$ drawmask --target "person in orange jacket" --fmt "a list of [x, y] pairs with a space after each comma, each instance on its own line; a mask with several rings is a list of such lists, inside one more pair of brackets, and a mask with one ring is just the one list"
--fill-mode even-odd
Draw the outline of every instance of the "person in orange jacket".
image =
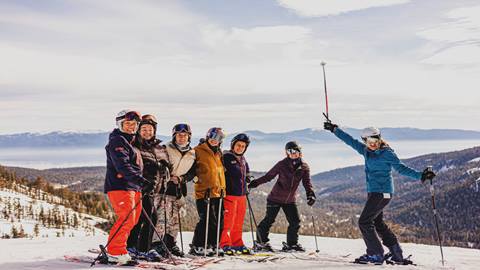
[[245, 254], [251, 254], [251, 250], [246, 247], [242, 239], [242, 232], [247, 203], [246, 201], [247, 187], [249, 182], [250, 172], [249, 166], [244, 155], [250, 143], [250, 139], [246, 133], [239, 133], [231, 140], [231, 147], [229, 151], [225, 151], [223, 155], [223, 163], [225, 168], [226, 188], [226, 196], [224, 200], [224, 225], [221, 237], [220, 246], [224, 251], [226, 255]]
[[[223, 215], [221, 203], [221, 196], [225, 194], [225, 179], [224, 168], [222, 162], [221, 144], [225, 136], [221, 128], [216, 127], [209, 130], [204, 141], [194, 148], [196, 159], [196, 174], [197, 180], [194, 185], [196, 204], [199, 220], [196, 225], [191, 245], [190, 254], [200, 256], [208, 255], [212, 256], [216, 253], [217, 247], [217, 226], [220, 222], [220, 232], [223, 221]], [[223, 255], [223, 250], [218, 248], [219, 255]], [[208, 234], [207, 243], [205, 243], [206, 234]]]

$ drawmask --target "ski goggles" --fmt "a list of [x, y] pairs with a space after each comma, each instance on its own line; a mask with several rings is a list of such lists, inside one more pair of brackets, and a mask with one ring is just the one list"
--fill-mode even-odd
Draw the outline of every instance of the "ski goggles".
[[223, 132], [221, 128], [211, 128], [207, 134], [207, 138], [210, 139], [212, 139], [217, 141], [221, 143], [224, 139], [225, 138], [225, 134]]
[[362, 138], [365, 143], [370, 144], [374, 144], [380, 141], [382, 139], [378, 136], [372, 136], [370, 137]]
[[187, 124], [178, 124], [173, 127], [172, 132], [173, 134], [180, 133], [184, 132], [187, 133], [191, 134], [191, 129], [189, 125]]
[[116, 120], [117, 121], [121, 120], [132, 121], [134, 120], [140, 123], [141, 119], [140, 113], [139, 113], [135, 111], [129, 111], [131, 112], [127, 112], [125, 115], [117, 117]]
[[295, 154], [300, 153], [302, 152], [297, 149], [290, 148], [292, 149], [288, 149], [285, 151], [289, 154]]

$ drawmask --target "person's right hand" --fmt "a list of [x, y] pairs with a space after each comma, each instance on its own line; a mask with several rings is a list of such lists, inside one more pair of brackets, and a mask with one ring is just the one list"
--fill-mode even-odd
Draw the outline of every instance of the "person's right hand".
[[327, 130], [328, 130], [333, 133], [335, 129], [336, 128], [339, 126], [329, 121], [325, 121], [327, 122], [324, 122], [324, 129]]
[[422, 175], [421, 179], [422, 183], [423, 183], [428, 180], [433, 180], [433, 179], [436, 175], [430, 167], [426, 167], [422, 173]]

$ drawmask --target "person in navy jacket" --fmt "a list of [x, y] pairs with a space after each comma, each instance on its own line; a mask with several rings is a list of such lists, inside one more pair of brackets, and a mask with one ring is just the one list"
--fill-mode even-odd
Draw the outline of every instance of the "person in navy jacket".
[[369, 263], [382, 264], [385, 258], [383, 248], [379, 236], [382, 240], [383, 244], [389, 248], [391, 259], [397, 263], [406, 264], [411, 263], [403, 258], [403, 253], [396, 236], [386, 224], [383, 220], [383, 211], [391, 199], [394, 192], [394, 186], [391, 173], [393, 168], [402, 175], [415, 179], [424, 181], [433, 179], [435, 175], [428, 167], [422, 172], [417, 171], [403, 164], [394, 151], [383, 139], [378, 128], [372, 127], [365, 128], [361, 135], [363, 142], [355, 139], [336, 125], [328, 121], [324, 123], [324, 128], [330, 131], [341, 140], [351, 147], [364, 157], [365, 161], [365, 169], [368, 198], [364, 208], [359, 219], [359, 227], [365, 243], [367, 247], [366, 254], [355, 260], [359, 263]]
[[109, 262], [121, 264], [134, 264], [135, 262], [130, 256], [126, 248], [129, 235], [131, 230], [138, 221], [142, 210], [141, 197], [141, 188], [150, 182], [142, 176], [143, 163], [139, 151], [132, 146], [134, 136], [137, 131], [141, 115], [137, 112], [129, 110], [123, 110], [117, 115], [116, 120], [118, 128], [113, 130], [109, 137], [109, 141], [106, 146], [107, 166], [104, 191], [107, 195], [117, 217], [116, 221], [110, 231], [107, 249]]

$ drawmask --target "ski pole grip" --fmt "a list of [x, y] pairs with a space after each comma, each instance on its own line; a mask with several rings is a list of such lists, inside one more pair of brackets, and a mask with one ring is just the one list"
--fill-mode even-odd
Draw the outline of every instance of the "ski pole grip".
[[208, 188], [205, 192], [204, 199], [207, 200], [210, 198], [210, 188]]

